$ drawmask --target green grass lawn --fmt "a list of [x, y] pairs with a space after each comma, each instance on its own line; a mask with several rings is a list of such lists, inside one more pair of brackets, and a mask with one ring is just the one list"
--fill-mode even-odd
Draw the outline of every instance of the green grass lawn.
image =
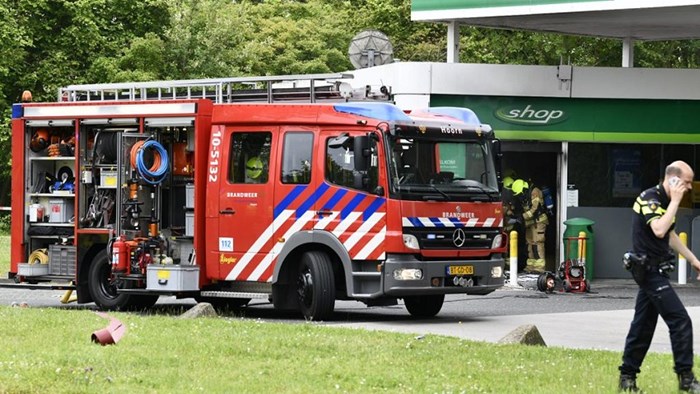
[[[413, 335], [328, 327], [310, 323], [288, 324], [244, 320], [234, 317], [203, 318], [192, 320], [177, 319], [179, 311], [169, 315], [111, 313], [129, 328], [121, 341], [115, 345], [102, 347], [91, 342], [91, 333], [106, 326], [108, 321], [87, 310], [24, 308], [2, 306], [0, 312], [0, 392], [102, 393], [106, 392], [219, 393], [331, 392], [504, 393], [562, 393], [567, 392], [616, 393], [620, 352], [575, 350], [517, 345], [497, 345], [432, 335], [417, 337]], [[675, 392], [676, 386], [670, 354], [649, 354], [638, 383], [647, 393]]]
[[7, 274], [10, 268], [10, 235], [6, 236], [0, 236], [0, 278], [7, 278]]
[[[87, 310], [0, 307], [0, 392], [57, 393], [157, 392], [162, 393], [272, 393], [276, 392], [309, 393], [345, 392], [488, 393], [615, 393], [621, 354], [617, 352], [575, 350], [517, 345], [497, 345], [432, 335], [418, 338], [413, 335], [326, 327], [311, 323], [287, 324], [245, 320], [234, 317], [205, 318], [193, 320], [177, 319], [178, 313], [153, 315], [112, 313], [127, 326], [127, 333], [117, 345], [102, 347], [91, 342], [91, 332], [106, 327], [108, 321]], [[637, 383], [648, 393], [676, 392], [671, 354], [649, 354]], [[0, 270], [4, 278], [9, 268], [9, 237], [3, 235], [0, 239]]]

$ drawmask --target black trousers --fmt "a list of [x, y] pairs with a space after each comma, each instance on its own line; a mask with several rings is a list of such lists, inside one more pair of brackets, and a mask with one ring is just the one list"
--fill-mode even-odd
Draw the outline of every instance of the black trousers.
[[649, 271], [646, 276], [646, 281], [640, 286], [636, 300], [635, 313], [626, 341], [621, 365], [619, 369], [621, 373], [636, 376], [640, 371], [641, 365], [651, 343], [659, 315], [663, 318], [669, 329], [674, 361], [674, 369], [676, 373], [688, 372], [692, 370], [693, 364], [693, 339], [692, 322], [686, 310], [675, 291], [671, 286], [668, 278], [656, 271]]

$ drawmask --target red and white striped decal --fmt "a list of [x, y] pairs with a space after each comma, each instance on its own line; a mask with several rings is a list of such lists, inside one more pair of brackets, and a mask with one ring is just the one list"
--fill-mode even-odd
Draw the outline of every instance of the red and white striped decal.
[[[235, 264], [231, 272], [227, 276], [225, 280], [271, 282], [277, 258], [285, 244], [280, 239], [288, 239], [296, 232], [312, 229], [326, 231], [332, 233], [343, 244], [351, 258], [355, 260], [381, 260], [385, 258], [384, 243], [386, 235], [386, 212], [373, 210], [366, 219], [368, 205], [373, 203], [374, 199], [368, 198], [367, 201], [355, 205], [356, 210], [346, 212], [343, 219], [343, 210], [333, 210], [319, 219], [314, 209], [309, 209], [294, 220], [292, 217], [297, 211], [293, 209], [284, 209], [255, 241], [251, 247]], [[339, 207], [347, 206], [353, 199], [357, 199], [357, 193], [348, 193], [336, 202]]]
[[[470, 218], [465, 221], [456, 218], [434, 217], [402, 217], [402, 223], [403, 227], [503, 227], [503, 217], [495, 218], [491, 217], [485, 218]], [[498, 226], [494, 224], [498, 222]]]

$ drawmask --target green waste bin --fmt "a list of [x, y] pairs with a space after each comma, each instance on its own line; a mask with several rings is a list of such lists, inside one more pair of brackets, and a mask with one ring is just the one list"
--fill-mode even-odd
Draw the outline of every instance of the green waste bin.
[[580, 232], [586, 233], [585, 264], [585, 278], [590, 281], [593, 277], [594, 243], [594, 238], [593, 225], [595, 222], [586, 218], [571, 218], [563, 222], [566, 227], [563, 236], [564, 251], [565, 259], [578, 259], [578, 237]]

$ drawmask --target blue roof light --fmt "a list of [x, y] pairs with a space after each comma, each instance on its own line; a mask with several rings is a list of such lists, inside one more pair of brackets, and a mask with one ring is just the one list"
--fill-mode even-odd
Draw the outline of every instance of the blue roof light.
[[23, 108], [22, 104], [17, 103], [12, 105], [12, 119], [16, 119], [21, 118], [24, 114]]
[[387, 121], [411, 121], [410, 117], [397, 107], [394, 105], [386, 103], [345, 103], [334, 105], [334, 109], [338, 112], [348, 113], [369, 118]]
[[471, 110], [467, 108], [459, 107], [432, 107], [427, 109], [428, 112], [440, 115], [448, 116], [454, 118], [461, 120], [463, 123], [471, 125], [480, 125], [481, 123], [477, 115]]

